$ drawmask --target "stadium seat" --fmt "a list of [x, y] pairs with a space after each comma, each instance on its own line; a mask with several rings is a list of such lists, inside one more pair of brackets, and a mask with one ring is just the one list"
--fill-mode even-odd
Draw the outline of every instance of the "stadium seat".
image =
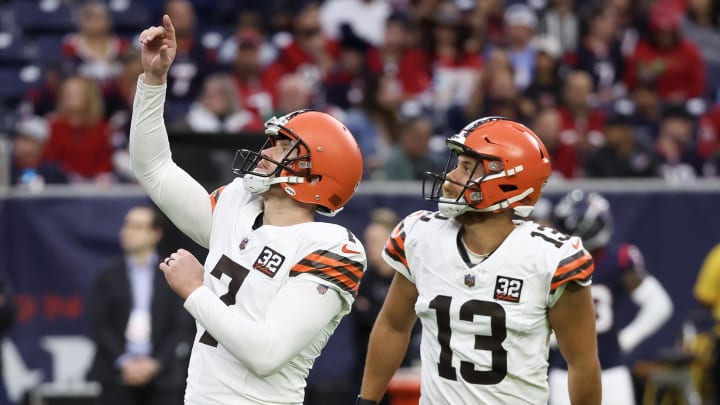
[[61, 48], [64, 35], [62, 34], [45, 34], [36, 36], [34, 42], [36, 53], [36, 60], [40, 63], [47, 64], [56, 63], [62, 59], [62, 50]]
[[16, 1], [12, 3], [11, 8], [15, 23], [20, 30], [27, 34], [54, 33], [66, 33], [76, 30], [76, 26], [74, 22], [71, 9], [59, 0], [42, 0], [38, 1]]
[[110, 14], [114, 31], [118, 34], [124, 36], [132, 36], [139, 33], [146, 27], [151, 24], [150, 19], [150, 11], [141, 3], [136, 1], [126, 0], [111, 0], [107, 2]]
[[22, 67], [16, 67], [0, 66], [0, 83], [4, 84], [0, 88], [0, 103], [9, 106], [21, 100], [25, 92], [29, 86], [35, 83], [40, 79], [41, 71], [39, 67], [34, 65], [29, 65]]
[[29, 62], [31, 58], [31, 53], [32, 49], [29, 47], [25, 40], [8, 32], [0, 32], [0, 65], [5, 66], [12, 65], [16, 65], [18, 66], [23, 65]]

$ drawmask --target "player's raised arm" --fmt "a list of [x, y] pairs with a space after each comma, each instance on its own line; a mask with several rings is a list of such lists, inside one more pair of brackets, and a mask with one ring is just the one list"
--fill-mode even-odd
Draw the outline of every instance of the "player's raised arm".
[[177, 46], [174, 28], [169, 16], [165, 15], [163, 19], [163, 25], [151, 27], [143, 31], [140, 35], [142, 46], [141, 58], [144, 72], [138, 81], [131, 122], [129, 147], [133, 171], [139, 182], [154, 201], [178, 228], [199, 244], [207, 247], [212, 220], [212, 206], [206, 190], [186, 172], [178, 167], [172, 160], [169, 142], [163, 116], [168, 71], [175, 57]]

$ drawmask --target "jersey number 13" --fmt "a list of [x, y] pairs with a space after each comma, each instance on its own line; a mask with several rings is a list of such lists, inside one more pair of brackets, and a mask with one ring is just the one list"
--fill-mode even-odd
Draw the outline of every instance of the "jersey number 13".
[[[462, 304], [459, 313], [459, 317], [461, 321], [473, 322], [474, 315], [490, 317], [490, 335], [475, 335], [474, 350], [491, 351], [491, 369], [486, 371], [476, 370], [473, 363], [465, 361], [460, 361], [460, 377], [468, 383], [488, 385], [496, 384], [503, 380], [507, 373], [507, 351], [501, 346], [507, 335], [505, 310], [500, 304], [491, 301], [469, 300]], [[429, 307], [435, 310], [437, 315], [438, 339], [441, 348], [438, 366], [439, 375], [444, 378], [455, 381], [457, 380], [457, 370], [452, 364], [453, 353], [450, 344], [452, 332], [450, 314], [450, 308], [452, 297], [442, 295], [438, 295], [430, 303]]]

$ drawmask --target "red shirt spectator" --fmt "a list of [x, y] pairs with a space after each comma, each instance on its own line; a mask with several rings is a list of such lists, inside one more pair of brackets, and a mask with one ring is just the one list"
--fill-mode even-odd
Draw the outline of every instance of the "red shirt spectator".
[[650, 83], [657, 87], [659, 95], [664, 101], [679, 102], [704, 95], [706, 88], [706, 67], [699, 50], [696, 45], [682, 38], [678, 28], [682, 17], [682, 12], [672, 4], [661, 1], [653, 6], [650, 13], [649, 31], [647, 37], [639, 42], [633, 54], [628, 60], [625, 76], [625, 82], [631, 90], [640, 82]]

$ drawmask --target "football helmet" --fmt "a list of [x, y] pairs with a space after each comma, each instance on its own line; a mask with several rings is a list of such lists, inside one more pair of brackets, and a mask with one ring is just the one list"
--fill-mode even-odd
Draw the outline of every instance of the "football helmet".
[[[237, 150], [232, 172], [244, 178], [244, 187], [257, 195], [266, 191], [274, 184], [279, 184], [281, 189], [292, 199], [305, 203], [316, 204], [318, 213], [329, 216], [333, 216], [342, 209], [355, 192], [362, 178], [363, 166], [361, 153], [358, 145], [350, 131], [336, 118], [326, 113], [310, 110], [299, 110], [281, 117], [273, 117], [265, 123], [265, 133], [268, 138], [260, 151]], [[262, 151], [274, 145], [279, 138], [290, 139], [290, 146], [280, 160], [276, 161], [262, 154]], [[276, 168], [270, 173], [260, 173], [255, 170], [262, 160], [270, 161]]]
[[[530, 215], [551, 172], [550, 156], [546, 148], [536, 134], [524, 125], [503, 117], [492, 116], [479, 119], [469, 124], [446, 141], [451, 153], [443, 173], [435, 173], [427, 172], [423, 184], [423, 192], [425, 199], [437, 202], [442, 215], [454, 217], [468, 211], [481, 212], [496, 212], [508, 208], [513, 208], [516, 214], [523, 217]], [[463, 184], [449, 178], [448, 174], [454, 170], [459, 155], [467, 155], [477, 159], [477, 165], [482, 165], [484, 171], [476, 178], [471, 178]], [[464, 187], [456, 199], [442, 196], [442, 188], [446, 181]]]
[[614, 224], [608, 201], [597, 192], [585, 192], [581, 190], [572, 190], [561, 198], [554, 208], [551, 218], [554, 225], [559, 231], [572, 235], [579, 236], [582, 240], [585, 247], [589, 252], [606, 246], [612, 236]]

